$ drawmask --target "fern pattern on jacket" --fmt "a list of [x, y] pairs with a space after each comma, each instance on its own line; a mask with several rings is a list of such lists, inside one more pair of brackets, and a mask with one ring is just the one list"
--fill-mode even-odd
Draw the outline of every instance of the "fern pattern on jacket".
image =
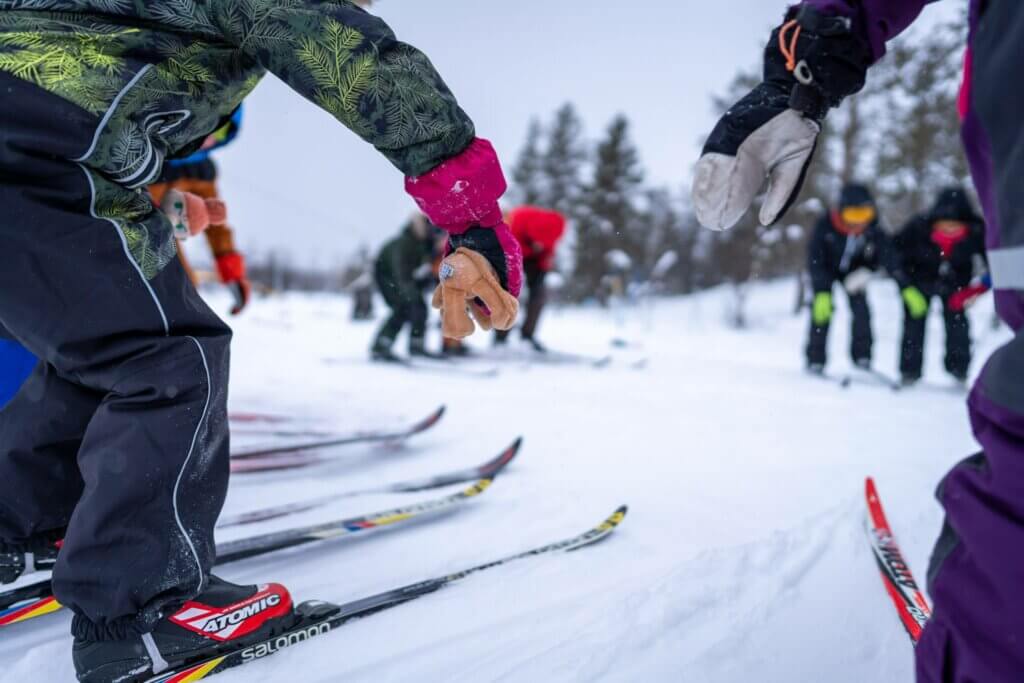
[[150, 205], [145, 215], [138, 190], [154, 180], [166, 159], [187, 152], [229, 116], [269, 70], [379, 150], [405, 175], [419, 176], [463, 150], [475, 136], [474, 127], [425, 55], [396, 39], [386, 23], [344, 0], [0, 0], [0, 69], [73, 103], [96, 117], [98, 130], [80, 159], [95, 181], [98, 212], [118, 223], [148, 278], [154, 276], [174, 255], [170, 229]]

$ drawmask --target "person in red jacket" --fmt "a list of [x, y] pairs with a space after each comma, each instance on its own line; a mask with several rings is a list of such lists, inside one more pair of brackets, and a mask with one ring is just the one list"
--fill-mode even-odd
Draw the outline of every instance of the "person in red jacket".
[[[547, 298], [544, 282], [547, 274], [554, 268], [557, 245], [564, 235], [566, 227], [566, 217], [559, 212], [534, 206], [522, 206], [509, 213], [506, 220], [522, 249], [525, 280], [529, 293], [525, 319], [521, 329], [521, 337], [540, 353], [546, 350], [536, 339], [535, 335], [541, 314]], [[496, 344], [506, 343], [508, 331], [497, 331]]]

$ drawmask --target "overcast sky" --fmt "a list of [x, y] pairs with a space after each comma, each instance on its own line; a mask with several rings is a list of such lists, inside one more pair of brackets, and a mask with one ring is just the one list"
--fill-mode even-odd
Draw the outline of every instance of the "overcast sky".
[[[686, 184], [703, 139], [713, 124], [709, 97], [722, 90], [738, 69], [758, 63], [769, 29], [778, 23], [786, 4], [783, 0], [523, 0], [508, 2], [470, 0], [381, 0], [375, 9], [402, 39], [426, 52], [475, 122], [480, 136], [492, 139], [508, 170], [517, 157], [531, 116], [547, 119], [560, 104], [571, 100], [581, 112], [589, 139], [598, 137], [616, 112], [627, 113], [634, 125], [633, 133], [651, 182], [679, 188]], [[274, 78], [268, 77], [248, 100], [242, 136], [236, 144], [220, 153], [223, 192], [242, 248], [259, 251], [282, 247], [320, 267], [333, 265], [363, 243], [376, 246], [396, 232], [415, 206], [403, 193], [401, 175], [372, 148]], [[925, 22], [948, 15], [963, 3], [947, 0], [926, 11]]]

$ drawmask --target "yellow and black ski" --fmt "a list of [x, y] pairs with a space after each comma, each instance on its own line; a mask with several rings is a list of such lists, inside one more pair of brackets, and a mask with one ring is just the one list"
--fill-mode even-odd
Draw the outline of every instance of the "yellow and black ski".
[[296, 626], [272, 638], [211, 657], [201, 661], [181, 664], [159, 673], [150, 672], [132, 680], [136, 683], [180, 683], [196, 681], [238, 666], [256, 661], [286, 648], [329, 633], [349, 621], [383, 611], [435, 592], [470, 575], [526, 558], [558, 552], [574, 551], [604, 540], [618, 527], [626, 515], [627, 507], [623, 505], [599, 525], [575, 537], [539, 547], [443, 576], [423, 581], [338, 605], [319, 601], [304, 602], [296, 608], [302, 618]]

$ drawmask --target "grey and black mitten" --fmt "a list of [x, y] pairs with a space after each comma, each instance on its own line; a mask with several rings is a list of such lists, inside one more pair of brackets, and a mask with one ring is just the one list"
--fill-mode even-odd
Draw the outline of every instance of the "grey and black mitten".
[[726, 230], [739, 222], [767, 181], [767, 193], [759, 215], [761, 223], [768, 226], [784, 215], [797, 197], [814, 154], [825, 113], [862, 88], [873, 56], [868, 45], [857, 33], [851, 18], [826, 15], [807, 5], [791, 9], [784, 24], [774, 31], [765, 52], [763, 82], [726, 112], [711, 133], [695, 171], [693, 197], [697, 218], [704, 226], [716, 230]]

